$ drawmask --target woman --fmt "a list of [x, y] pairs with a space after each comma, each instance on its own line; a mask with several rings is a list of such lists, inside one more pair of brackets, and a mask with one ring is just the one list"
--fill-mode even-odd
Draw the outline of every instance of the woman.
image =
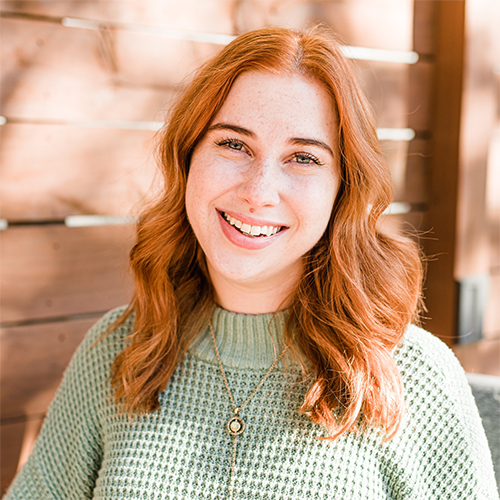
[[280, 28], [267, 28], [242, 35], [201, 68], [173, 110], [160, 141], [160, 163], [165, 180], [161, 198], [142, 215], [131, 257], [136, 290], [130, 306], [110, 312], [90, 331], [68, 369], [30, 458], [6, 498], [172, 498], [304, 499], [308, 498], [387, 499], [496, 498], [491, 460], [477, 411], [459, 363], [440, 341], [409, 323], [417, 319], [422, 273], [417, 249], [411, 241], [383, 234], [376, 222], [391, 200], [390, 175], [381, 158], [372, 117], [343, 56], [330, 35], [318, 27], [303, 34]]

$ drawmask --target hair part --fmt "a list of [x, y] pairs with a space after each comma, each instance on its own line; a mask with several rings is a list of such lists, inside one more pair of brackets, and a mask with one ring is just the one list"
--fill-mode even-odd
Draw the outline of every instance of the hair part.
[[304, 258], [304, 273], [291, 300], [284, 334], [298, 358], [305, 356], [310, 364], [313, 382], [301, 408], [314, 422], [325, 425], [333, 439], [346, 432], [375, 427], [382, 429], [388, 439], [394, 436], [402, 420], [404, 404], [401, 377], [390, 351], [400, 343], [407, 325], [416, 319], [421, 298], [422, 267], [418, 248], [410, 239], [386, 235], [376, 224], [393, 197], [390, 173], [382, 158], [370, 106], [356, 83], [349, 65], [332, 34], [320, 25], [305, 32], [273, 27], [256, 30], [238, 37], [199, 70], [172, 110], [169, 121], [159, 136], [159, 164], [163, 179], [163, 188], [160, 198], [143, 213], [137, 225], [137, 241], [130, 254], [130, 263], [135, 279], [135, 291], [129, 307], [109, 331], [115, 328], [134, 313], [134, 329], [127, 346], [113, 362], [111, 381], [116, 402], [129, 413], [153, 412], [159, 407], [158, 395], [166, 386], [173, 372], [194, 339], [205, 327], [214, 307], [214, 293], [207, 271], [205, 258], [188, 221], [185, 208], [185, 191], [192, 153], [222, 106], [236, 78], [246, 71], [260, 71], [281, 74], [300, 74], [319, 82], [329, 93], [338, 118], [338, 148], [341, 182], [327, 229], [318, 243]]

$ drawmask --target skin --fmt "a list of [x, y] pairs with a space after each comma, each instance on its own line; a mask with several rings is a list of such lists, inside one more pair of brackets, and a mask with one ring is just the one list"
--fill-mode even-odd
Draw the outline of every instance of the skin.
[[[263, 72], [247, 72], [237, 78], [224, 104], [193, 153], [186, 190], [186, 209], [190, 223], [205, 253], [218, 304], [229, 311], [251, 314], [274, 312], [287, 306], [287, 300], [295, 288], [303, 270], [302, 258], [319, 240], [327, 226], [339, 184], [337, 145], [338, 122], [331, 99], [325, 88], [315, 81], [300, 75], [286, 76]], [[280, 227], [275, 235], [254, 237], [243, 234], [224, 219], [229, 216], [249, 226]]]

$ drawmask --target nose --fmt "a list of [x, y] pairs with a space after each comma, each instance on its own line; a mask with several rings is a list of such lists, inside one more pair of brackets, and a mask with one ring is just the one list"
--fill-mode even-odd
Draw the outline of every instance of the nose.
[[250, 205], [250, 212], [254, 208], [269, 207], [278, 205], [280, 201], [281, 182], [279, 169], [270, 162], [254, 162], [249, 167], [245, 174], [244, 178], [238, 189], [238, 195]]

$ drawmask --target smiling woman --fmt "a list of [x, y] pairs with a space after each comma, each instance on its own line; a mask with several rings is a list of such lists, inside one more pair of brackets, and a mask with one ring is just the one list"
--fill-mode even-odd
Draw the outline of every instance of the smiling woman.
[[372, 115], [333, 36], [321, 27], [302, 33], [280, 28], [265, 28], [240, 36], [200, 69], [177, 103], [159, 139], [159, 162], [165, 182], [160, 196], [141, 217], [130, 259], [135, 278], [135, 293], [131, 304], [107, 314], [88, 334], [69, 367], [32, 454], [6, 498], [79, 498], [112, 499], [138, 498], [351, 499], [493, 499], [497, 496], [486, 438], [464, 374], [450, 350], [430, 334], [411, 324], [418, 320], [422, 274], [418, 249], [412, 241], [387, 235], [377, 225], [380, 216], [392, 199], [390, 173], [382, 161]]
[[[339, 182], [339, 156], [333, 152], [336, 147], [338, 130], [336, 114], [328, 92], [314, 80], [298, 75], [289, 76], [253, 71], [244, 73], [236, 81], [204, 137], [196, 147], [192, 156], [186, 192], [186, 209], [188, 218], [207, 260], [208, 271], [216, 294], [216, 302], [227, 310], [253, 314], [272, 313], [286, 306], [303, 272], [302, 257], [314, 247], [324, 233], [329, 221]], [[248, 297], [248, 288], [252, 291], [252, 301]]]

